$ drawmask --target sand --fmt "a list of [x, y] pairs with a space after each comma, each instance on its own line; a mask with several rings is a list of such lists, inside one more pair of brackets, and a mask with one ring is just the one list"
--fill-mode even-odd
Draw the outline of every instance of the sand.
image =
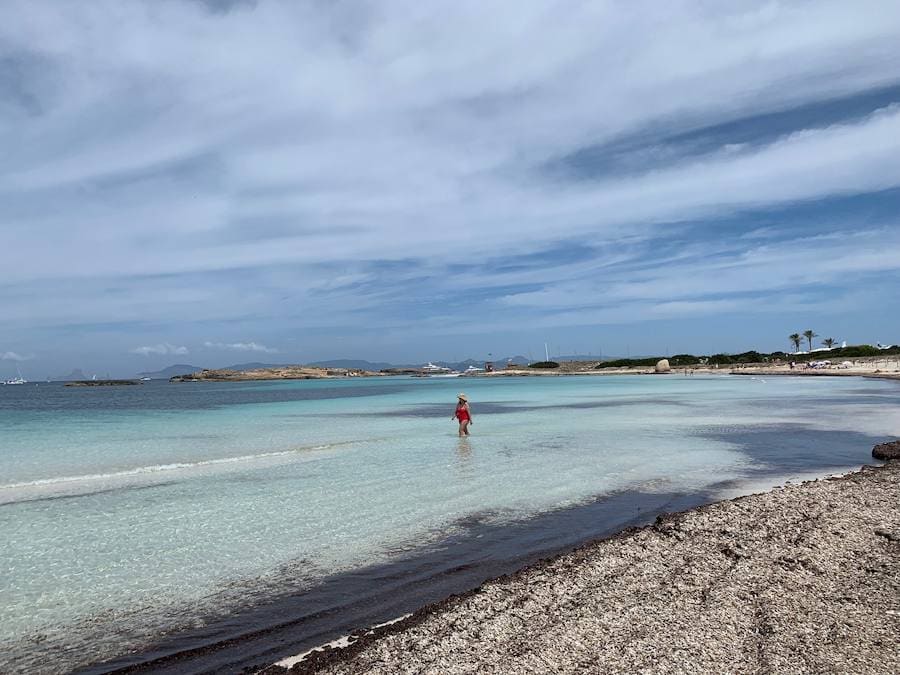
[[[808, 482], [718, 503], [659, 519], [653, 525], [625, 532], [487, 583], [468, 594], [450, 599], [358, 638], [341, 641], [346, 648], [314, 652], [292, 666], [291, 672], [343, 673], [669, 673], [900, 672], [900, 461], [890, 461], [882, 468], [869, 467], [839, 478]], [[286, 672], [276, 665], [265, 673]]]

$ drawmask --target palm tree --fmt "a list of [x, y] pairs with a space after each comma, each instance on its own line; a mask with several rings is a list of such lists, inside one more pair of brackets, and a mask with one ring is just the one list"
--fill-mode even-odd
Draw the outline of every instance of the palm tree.
[[836, 342], [836, 340], [832, 338], [827, 338], [822, 341], [822, 342], [825, 347], [829, 349], [833, 348]]
[[801, 336], [797, 333], [789, 335], [789, 341], [793, 344], [795, 352], [799, 351], [800, 344], [801, 340]]
[[811, 329], [804, 331], [803, 336], [808, 340], [809, 346], [809, 351], [812, 351], [812, 339], [818, 336]]

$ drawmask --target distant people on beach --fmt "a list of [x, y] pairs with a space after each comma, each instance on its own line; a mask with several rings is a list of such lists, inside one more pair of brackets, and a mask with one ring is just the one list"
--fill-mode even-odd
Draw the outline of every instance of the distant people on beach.
[[472, 419], [467, 397], [463, 392], [458, 395], [458, 401], [454, 415], [451, 419], [457, 419], [459, 423], [459, 435], [460, 437], [469, 435], [468, 426], [472, 423]]

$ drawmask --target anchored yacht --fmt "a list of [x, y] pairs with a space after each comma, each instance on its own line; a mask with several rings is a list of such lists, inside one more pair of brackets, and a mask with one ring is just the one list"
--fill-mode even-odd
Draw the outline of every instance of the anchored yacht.
[[447, 378], [458, 377], [462, 374], [449, 368], [440, 366], [429, 362], [424, 366], [422, 367], [422, 371], [425, 376], [433, 378], [437, 377], [440, 378]]
[[9, 379], [4, 382], [5, 385], [22, 385], [28, 382], [22, 377], [21, 373], [17, 367], [17, 377]]

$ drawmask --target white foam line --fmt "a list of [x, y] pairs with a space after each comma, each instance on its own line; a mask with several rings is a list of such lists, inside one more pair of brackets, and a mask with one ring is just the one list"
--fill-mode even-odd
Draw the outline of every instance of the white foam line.
[[56, 485], [77, 482], [85, 482], [160, 473], [170, 471], [216, 465], [243, 462], [291, 455], [305, 451], [329, 449], [339, 444], [326, 444], [288, 450], [206, 460], [146, 466], [117, 472], [57, 477], [0, 485], [0, 490], [8, 490], [49, 485]]
[[860, 465], [843, 468], [830, 472], [805, 472], [787, 473], [756, 479], [737, 480], [736, 485], [715, 492], [715, 498], [720, 501], [768, 491], [785, 486], [789, 483], [795, 485], [803, 482], [842, 477], [860, 470]]
[[343, 649], [353, 644], [360, 638], [371, 634], [377, 629], [397, 623], [411, 616], [411, 612], [393, 619], [373, 626], [366, 631], [360, 634], [352, 634], [343, 636], [332, 641], [311, 649], [294, 656], [288, 657], [274, 664], [286, 668], [290, 668], [303, 660], [314, 652], [320, 652], [327, 648]]

